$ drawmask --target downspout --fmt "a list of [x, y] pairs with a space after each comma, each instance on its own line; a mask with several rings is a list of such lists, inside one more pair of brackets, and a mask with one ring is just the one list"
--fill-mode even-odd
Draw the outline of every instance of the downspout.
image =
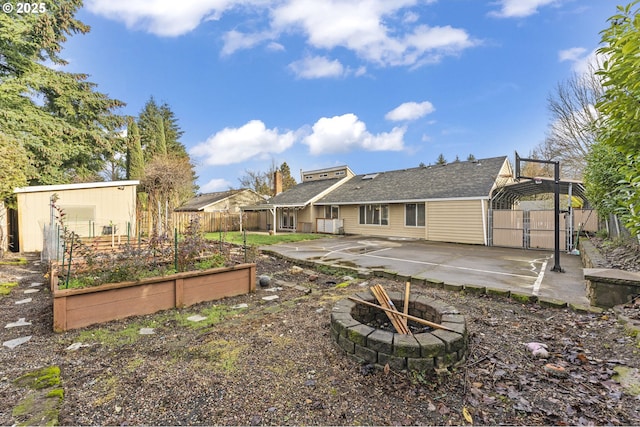
[[487, 220], [486, 216], [484, 200], [482, 199], [480, 200], [481, 204], [482, 217], [483, 235], [484, 245], [488, 247], [487, 232]]

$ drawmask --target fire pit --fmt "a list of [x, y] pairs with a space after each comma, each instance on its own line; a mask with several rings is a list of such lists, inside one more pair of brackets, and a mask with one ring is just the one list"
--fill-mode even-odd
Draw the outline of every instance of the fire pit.
[[[370, 325], [383, 324], [387, 316], [382, 310], [346, 299], [337, 302], [331, 313], [331, 335], [340, 348], [350, 357], [361, 363], [371, 363], [381, 368], [388, 364], [392, 370], [424, 371], [452, 367], [463, 363], [466, 359], [468, 338], [465, 317], [455, 308], [427, 297], [414, 295], [409, 298], [409, 315], [417, 317], [441, 325], [451, 330], [435, 329], [425, 331], [423, 325], [416, 325], [420, 328], [412, 334], [401, 334]], [[388, 292], [396, 307], [404, 307], [403, 295], [396, 292]], [[354, 297], [374, 304], [377, 300], [370, 292], [357, 293]]]

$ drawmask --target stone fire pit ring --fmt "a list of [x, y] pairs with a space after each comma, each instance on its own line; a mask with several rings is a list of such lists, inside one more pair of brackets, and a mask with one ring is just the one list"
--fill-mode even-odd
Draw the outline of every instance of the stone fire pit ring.
[[[466, 319], [456, 308], [439, 301], [420, 295], [414, 295], [409, 298], [409, 314], [444, 326], [456, 332], [437, 329], [411, 335], [401, 334], [369, 326], [375, 319], [382, 320], [387, 318], [386, 314], [380, 309], [355, 302], [348, 299], [339, 300], [331, 310], [331, 337], [349, 357], [363, 364], [372, 364], [382, 369], [387, 363], [392, 370], [426, 371], [454, 367], [462, 364], [466, 360], [468, 341]], [[404, 304], [403, 295], [398, 292], [388, 292], [389, 297], [401, 311]], [[373, 294], [369, 292], [360, 292], [353, 297], [372, 303], [378, 303]]]

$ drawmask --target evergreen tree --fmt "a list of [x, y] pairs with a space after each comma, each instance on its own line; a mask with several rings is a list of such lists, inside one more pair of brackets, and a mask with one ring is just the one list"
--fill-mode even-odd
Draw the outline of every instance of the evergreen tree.
[[287, 163], [283, 162], [279, 169], [282, 175], [282, 190], [285, 191], [297, 185], [296, 179], [292, 177], [290, 169]]
[[476, 161], [476, 157], [472, 154], [469, 154], [467, 158], [467, 161]]
[[443, 165], [447, 163], [447, 161], [442, 153], [438, 156], [436, 163], [438, 165]]
[[14, 197], [13, 191], [15, 187], [20, 187], [27, 184], [27, 178], [23, 166], [28, 163], [27, 153], [19, 142], [19, 141], [8, 138], [5, 134], [0, 131], [0, 171], [2, 171], [2, 179], [0, 179], [0, 200], [12, 201]]
[[44, 66], [47, 61], [62, 67], [66, 62], [57, 55], [69, 35], [88, 32], [89, 28], [73, 17], [82, 4], [81, 0], [41, 1], [46, 12], [37, 14], [0, 13], [0, 106], [0, 128], [7, 139], [19, 141], [29, 161], [18, 163], [23, 173], [31, 184], [47, 184], [71, 182], [93, 176], [103, 168], [105, 161], [114, 151], [112, 136], [122, 124], [122, 118], [113, 112], [124, 104], [96, 91], [96, 85], [87, 81], [86, 74], [70, 73]]
[[139, 130], [135, 120], [130, 119], [127, 131], [127, 151], [128, 149], [127, 158], [127, 179], [139, 180], [143, 176], [144, 168], [144, 160], [141, 143]]
[[156, 124], [155, 135], [155, 149], [152, 157], [158, 156], [167, 156], [167, 144], [166, 137], [165, 133], [164, 120], [161, 115], [157, 115], [155, 119]]

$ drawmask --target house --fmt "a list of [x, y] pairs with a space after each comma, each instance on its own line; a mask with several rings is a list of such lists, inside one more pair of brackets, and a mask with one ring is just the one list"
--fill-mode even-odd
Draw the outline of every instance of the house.
[[342, 222], [343, 233], [377, 236], [416, 238], [434, 241], [452, 242], [472, 244], [487, 244], [489, 202], [493, 191], [513, 180], [512, 168], [506, 156], [391, 171], [371, 173], [354, 176], [342, 185], [315, 201], [314, 205], [326, 212], [334, 212]]
[[238, 213], [241, 211], [241, 206], [252, 204], [258, 204], [264, 202], [265, 198], [253, 190], [249, 189], [239, 189], [200, 194], [191, 199], [181, 206], [175, 209], [176, 212], [215, 212]]
[[314, 206], [315, 201], [338, 188], [355, 175], [348, 166], [339, 166], [330, 168], [301, 172], [302, 182], [287, 191], [282, 192], [282, 181], [278, 171], [274, 179], [275, 186], [274, 191], [275, 195], [266, 202], [256, 205], [248, 205], [243, 207], [243, 211], [267, 211], [267, 216], [266, 230], [285, 231], [316, 232], [316, 218], [331, 218], [331, 212], [326, 213], [324, 207]]
[[82, 237], [87, 236], [97, 236], [105, 234], [118, 235], [135, 235], [136, 203], [136, 188], [140, 181], [114, 181], [112, 182], [97, 182], [57, 185], [30, 186], [14, 189], [17, 196], [18, 228], [18, 238], [20, 250], [24, 252], [42, 251], [45, 239], [45, 232], [49, 236], [50, 225], [56, 225], [56, 212], [51, 203], [57, 198], [55, 204], [64, 214], [64, 225]]
[[237, 189], [224, 191], [200, 194], [174, 210], [172, 217], [173, 224], [182, 233], [196, 215], [199, 219], [201, 229], [205, 232], [212, 232], [224, 230], [228, 231], [245, 229], [259, 229], [261, 223], [266, 229], [266, 212], [261, 212], [250, 215], [243, 215], [242, 206], [250, 204], [259, 204], [265, 202], [265, 197], [251, 189]]
[[346, 166], [302, 173], [302, 183], [287, 191], [275, 196], [266, 204], [242, 209], [269, 209], [277, 230], [357, 234], [372, 236], [402, 237], [439, 241], [480, 244], [487, 244], [487, 238], [489, 201], [493, 192], [513, 180], [512, 168], [506, 156], [478, 160], [356, 175]]

